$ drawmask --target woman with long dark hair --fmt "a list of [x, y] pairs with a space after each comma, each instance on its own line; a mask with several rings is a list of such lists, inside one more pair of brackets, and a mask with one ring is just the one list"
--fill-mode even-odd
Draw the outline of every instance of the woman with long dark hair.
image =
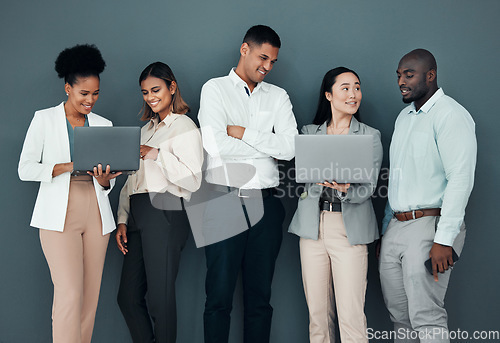
[[115, 224], [108, 198], [109, 193], [114, 184], [114, 178], [122, 173], [110, 174], [110, 166], [97, 166], [89, 175], [73, 176], [73, 131], [75, 127], [88, 126], [112, 126], [111, 122], [91, 111], [99, 96], [100, 74], [104, 69], [105, 63], [99, 50], [93, 45], [78, 45], [61, 52], [56, 60], [55, 68], [59, 76], [65, 80], [66, 101], [57, 106], [36, 112], [27, 133], [20, 158], [18, 172], [22, 181], [40, 181], [40, 187], [30, 226], [40, 228], [40, 239], [43, 251], [49, 266], [54, 287], [54, 296], [52, 316], [53, 330], [53, 343], [90, 343], [99, 294], [102, 273], [110, 232], [114, 230]]
[[[290, 225], [289, 231], [300, 236], [300, 251], [303, 281], [310, 316], [310, 343], [333, 343], [335, 338], [334, 331], [335, 304], [342, 342], [368, 342], [366, 335], [366, 320], [364, 309], [368, 261], [366, 245], [378, 239], [378, 227], [370, 197], [375, 190], [383, 152], [379, 131], [359, 122], [359, 107], [362, 96], [360, 79], [354, 71], [343, 67], [338, 67], [327, 72], [322, 83], [317, 111], [312, 124], [302, 127], [302, 134], [331, 135], [373, 135], [373, 165], [375, 169], [370, 183], [356, 184], [340, 184], [332, 180], [317, 184], [306, 184], [306, 190], [300, 197], [297, 210]], [[329, 147], [321, 147], [327, 155]]]
[[200, 133], [193, 121], [186, 114], [190, 109], [182, 98], [177, 81], [169, 66], [159, 61], [146, 67], [139, 77], [139, 82], [144, 99], [142, 120], [148, 121], [141, 129], [140, 167], [137, 173], [129, 176], [121, 192], [118, 213], [118, 226], [116, 237], [118, 248], [125, 255], [118, 297], [118, 301], [134, 342], [139, 343], [173, 343], [176, 339], [176, 313], [175, 284], [182, 250], [186, 242], [190, 228], [183, 201], [189, 201], [192, 193], [200, 187], [203, 158], [203, 151]]

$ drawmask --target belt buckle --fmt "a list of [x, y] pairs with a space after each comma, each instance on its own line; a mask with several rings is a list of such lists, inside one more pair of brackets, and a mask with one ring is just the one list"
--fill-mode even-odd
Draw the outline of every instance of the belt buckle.
[[416, 219], [415, 212], [417, 211], [413, 210], [411, 211], [412, 215], [412, 218], [415, 219]]
[[248, 195], [243, 195], [241, 192], [242, 189], [240, 188], [238, 188], [238, 195], [236, 195], [240, 198], [250, 198], [250, 196]]

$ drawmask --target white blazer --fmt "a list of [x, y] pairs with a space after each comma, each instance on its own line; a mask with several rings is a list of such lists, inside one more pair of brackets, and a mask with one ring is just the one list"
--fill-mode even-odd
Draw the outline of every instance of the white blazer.
[[[67, 172], [52, 178], [52, 172], [55, 164], [71, 162], [70, 150], [64, 106], [64, 102], [57, 106], [42, 110], [36, 111], [26, 135], [18, 167], [18, 173], [21, 180], [26, 181], [40, 181], [40, 186], [30, 225], [37, 228], [63, 232], [68, 202], [70, 179], [70, 173]], [[111, 188], [106, 190], [93, 178], [94, 185], [101, 217], [103, 235], [109, 233], [115, 229], [115, 223], [108, 197], [109, 193], [116, 181], [111, 179]], [[112, 126], [112, 122], [93, 113], [87, 115], [89, 126]]]

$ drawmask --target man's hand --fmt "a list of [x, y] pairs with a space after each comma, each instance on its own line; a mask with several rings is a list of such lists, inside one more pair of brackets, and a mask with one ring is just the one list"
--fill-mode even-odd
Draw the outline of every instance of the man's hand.
[[234, 138], [239, 139], [241, 140], [244, 134], [245, 130], [245, 128], [241, 126], [232, 125], [228, 125], [227, 128], [227, 132], [228, 136], [230, 136]]
[[446, 246], [436, 243], [434, 243], [430, 251], [429, 256], [431, 259], [434, 279], [437, 283], [438, 279], [438, 272], [443, 273], [450, 268], [448, 266], [453, 266], [452, 251], [452, 246]]

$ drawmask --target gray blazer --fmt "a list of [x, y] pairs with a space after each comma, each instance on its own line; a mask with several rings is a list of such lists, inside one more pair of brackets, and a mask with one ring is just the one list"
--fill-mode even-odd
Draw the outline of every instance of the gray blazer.
[[[347, 237], [351, 245], [362, 244], [368, 244], [379, 238], [378, 226], [371, 200], [371, 196], [375, 191], [383, 155], [380, 132], [377, 130], [357, 121], [353, 116], [348, 134], [353, 135], [373, 135], [373, 162], [375, 169], [370, 183], [356, 184], [351, 184], [346, 195], [340, 198], [342, 202], [342, 215], [347, 234]], [[323, 186], [315, 184], [306, 184], [305, 192], [300, 196], [297, 209], [290, 224], [288, 231], [297, 235], [303, 238], [318, 240], [320, 218], [319, 201]], [[326, 122], [321, 125], [307, 125], [302, 128], [301, 134], [314, 134], [319, 135], [327, 133]]]

